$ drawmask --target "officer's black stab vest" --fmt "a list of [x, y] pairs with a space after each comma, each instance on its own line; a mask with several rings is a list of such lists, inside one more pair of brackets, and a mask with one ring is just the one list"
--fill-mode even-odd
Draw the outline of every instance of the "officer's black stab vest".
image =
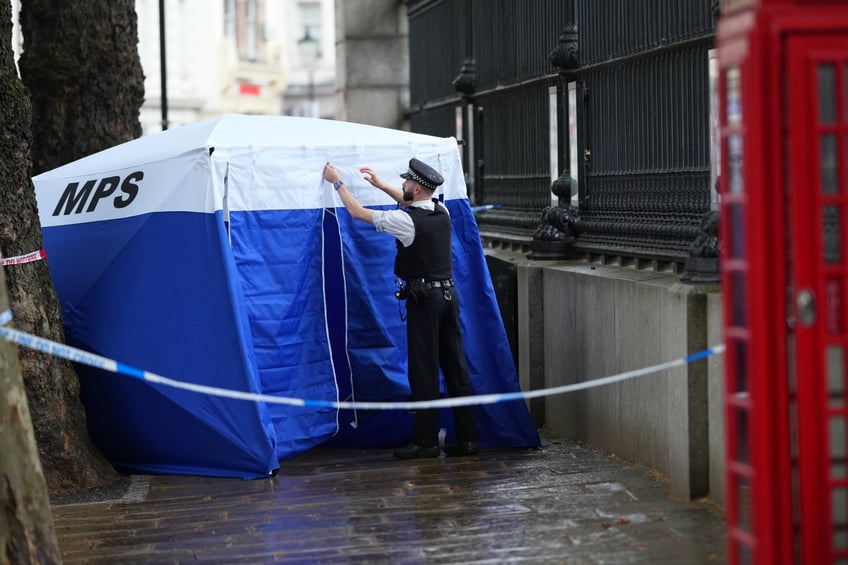
[[394, 269], [396, 275], [407, 282], [414, 279], [443, 280], [452, 278], [451, 252], [451, 223], [450, 216], [438, 201], [434, 199], [435, 205], [433, 211], [414, 207], [407, 210], [413, 222], [415, 229], [415, 237], [413, 242], [409, 247], [405, 247], [397, 240], [397, 253]]

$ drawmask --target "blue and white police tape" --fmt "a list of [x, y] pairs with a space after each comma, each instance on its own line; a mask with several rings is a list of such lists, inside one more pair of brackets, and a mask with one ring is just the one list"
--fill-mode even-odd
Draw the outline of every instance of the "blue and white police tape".
[[492, 204], [488, 205], [480, 205], [471, 207], [471, 212], [476, 212], [499, 208], [502, 206], [500, 204]]
[[556, 395], [615, 383], [685, 365], [724, 352], [724, 344], [718, 345], [683, 358], [640, 369], [578, 383], [524, 392], [488, 394], [425, 401], [403, 402], [364, 402], [305, 399], [267, 395], [220, 388], [178, 381], [152, 373], [97, 355], [3, 326], [12, 320], [11, 311], [0, 313], [0, 336], [19, 345], [90, 366], [140, 379], [148, 382], [185, 390], [227, 398], [306, 407], [366, 410], [384, 410], [395, 409], [410, 410], [490, 404]]

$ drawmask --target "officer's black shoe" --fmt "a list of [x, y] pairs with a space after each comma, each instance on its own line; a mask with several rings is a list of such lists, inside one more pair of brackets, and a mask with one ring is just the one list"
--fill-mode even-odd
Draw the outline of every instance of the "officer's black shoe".
[[429, 446], [419, 446], [415, 444], [411, 444], [403, 448], [394, 451], [393, 454], [395, 458], [403, 460], [421, 458], [437, 458], [440, 454], [440, 448], [437, 446], [427, 447]]
[[478, 445], [476, 441], [466, 441], [462, 442], [458, 442], [454, 444], [446, 445], [444, 449], [446, 454], [454, 456], [463, 456], [474, 455], [478, 453]]

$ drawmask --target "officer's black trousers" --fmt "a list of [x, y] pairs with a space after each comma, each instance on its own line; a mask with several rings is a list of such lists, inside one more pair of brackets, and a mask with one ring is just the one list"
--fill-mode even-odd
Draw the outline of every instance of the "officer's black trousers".
[[[443, 371], [448, 394], [452, 397], [466, 396], [473, 394], [470, 384], [459, 324], [459, 303], [455, 287], [447, 289], [435, 288], [418, 294], [418, 298], [411, 297], [406, 300], [407, 313], [408, 375], [413, 401], [433, 400], [439, 398], [439, 367]], [[413, 437], [413, 443], [422, 446], [438, 446], [438, 409], [416, 410]], [[453, 413], [457, 441], [477, 441], [477, 434], [475, 424], [474, 407], [454, 407]]]

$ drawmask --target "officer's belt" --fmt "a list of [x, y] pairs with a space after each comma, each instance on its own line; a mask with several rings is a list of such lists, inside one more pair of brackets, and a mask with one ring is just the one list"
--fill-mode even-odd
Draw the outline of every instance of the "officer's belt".
[[435, 288], [449, 288], [455, 286], [453, 279], [437, 280], [415, 279], [406, 283], [413, 291], [429, 290]]

